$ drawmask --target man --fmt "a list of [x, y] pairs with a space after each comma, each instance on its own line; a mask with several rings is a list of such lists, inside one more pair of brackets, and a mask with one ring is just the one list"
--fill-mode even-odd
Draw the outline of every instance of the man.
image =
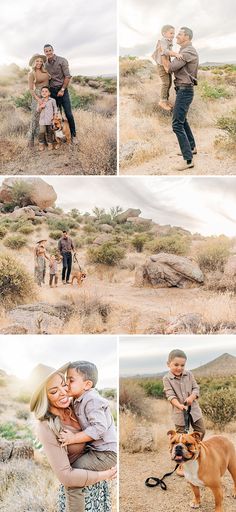
[[197, 75], [199, 60], [196, 49], [192, 45], [191, 41], [193, 36], [192, 30], [186, 27], [182, 27], [179, 32], [176, 38], [178, 45], [180, 45], [180, 54], [182, 55], [182, 59], [180, 60], [176, 58], [171, 62], [167, 64], [167, 69], [169, 73], [173, 72], [175, 76], [176, 101], [173, 111], [172, 126], [173, 130], [177, 137], [184, 162], [175, 168], [176, 170], [181, 171], [194, 167], [193, 156], [197, 151], [193, 134], [187, 120], [187, 114], [194, 95], [194, 85], [197, 85]]
[[72, 263], [72, 252], [76, 252], [75, 251], [74, 245], [72, 240], [68, 235], [67, 231], [63, 230], [63, 234], [58, 243], [58, 248], [63, 259], [62, 278], [63, 285], [64, 284], [69, 284], [69, 280], [71, 271]]
[[69, 124], [72, 140], [72, 142], [76, 142], [76, 130], [75, 123], [71, 107], [71, 104], [68, 90], [68, 86], [70, 82], [71, 76], [69, 69], [68, 62], [65, 58], [55, 55], [53, 47], [49, 44], [44, 44], [44, 52], [47, 59], [45, 63], [45, 67], [50, 75], [51, 76], [50, 83], [50, 87], [51, 97], [55, 99], [59, 108], [63, 107], [65, 114]]

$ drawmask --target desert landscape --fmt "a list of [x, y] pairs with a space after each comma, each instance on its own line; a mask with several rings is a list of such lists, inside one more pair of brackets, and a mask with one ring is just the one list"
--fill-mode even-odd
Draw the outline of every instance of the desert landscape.
[[105, 175], [116, 174], [116, 79], [110, 76], [92, 77], [75, 75], [69, 88], [71, 102], [77, 128], [78, 145], [61, 144], [60, 149], [50, 152], [46, 151], [39, 153], [37, 142], [33, 149], [27, 147], [27, 134], [29, 130], [31, 116], [30, 112], [31, 96], [28, 90], [27, 78], [29, 70], [21, 68], [15, 64], [0, 67], [0, 109], [1, 117], [0, 140], [0, 174], [20, 175], [24, 174], [37, 175], [67, 174], [88, 175], [98, 174]]
[[[1, 511], [6, 512], [14, 509], [20, 512], [28, 510], [32, 512], [64, 512], [61, 496], [64, 490], [50, 468], [42, 447], [35, 434], [35, 421], [29, 411], [30, 390], [29, 384], [13, 375], [8, 375], [5, 371], [0, 370], [1, 407], [0, 412], [0, 493]], [[109, 401], [112, 410], [116, 418], [116, 401], [114, 389], [99, 390]], [[109, 483], [112, 501], [112, 510], [116, 510], [116, 482]], [[104, 486], [108, 485], [104, 482]]]
[[[178, 174], [173, 168], [180, 163], [179, 148], [176, 137], [171, 128], [171, 113], [164, 112], [158, 105], [160, 98], [160, 81], [155, 64], [151, 60], [128, 56], [120, 58], [120, 173], [126, 175], [169, 175]], [[198, 154], [194, 157], [195, 167], [184, 172], [184, 174], [201, 175], [235, 175], [236, 167], [235, 153], [236, 143], [236, 68], [234, 64], [216, 65], [207, 64], [200, 66], [198, 85], [195, 89], [195, 97], [190, 108], [189, 119], [197, 142]], [[174, 103], [175, 93], [172, 85], [170, 100]]]
[[[93, 211], [84, 213], [75, 208], [67, 212], [56, 206], [56, 191], [41, 178], [5, 178], [0, 189], [0, 291], [2, 296], [0, 322], [0, 333], [5, 334], [52, 334], [59, 333], [74, 334], [81, 333], [174, 334], [191, 333], [196, 334], [223, 333], [232, 334], [236, 332], [235, 312], [236, 304], [236, 252], [235, 239], [225, 236], [204, 236], [176, 226], [162, 225], [141, 216], [141, 210], [133, 208], [123, 211], [120, 206], [114, 206], [107, 211], [94, 205]], [[59, 262], [59, 282], [57, 288], [49, 288], [48, 262], [45, 284], [41, 287], [34, 283], [34, 251], [37, 240], [47, 239], [47, 254], [58, 255], [57, 245], [63, 229], [67, 229], [74, 242], [79, 263], [87, 276], [81, 285], [63, 285], [61, 279], [61, 266]]]
[[[145, 480], [151, 476], [161, 478], [164, 474], [173, 470], [175, 465], [171, 460], [168, 445], [167, 431], [173, 428], [173, 422], [171, 416], [171, 407], [163, 397], [162, 374], [156, 375], [149, 375], [121, 378], [120, 387], [120, 507], [128, 512], [134, 512], [139, 509], [145, 512], [178, 512], [184, 512], [188, 508], [192, 495], [190, 487], [186, 480], [175, 474], [164, 479], [168, 489], [164, 492], [160, 487], [150, 488], [145, 486]], [[194, 369], [193, 373], [200, 387], [200, 404], [202, 409], [207, 430], [206, 439], [212, 435], [220, 433], [229, 438], [236, 445], [236, 409], [235, 404], [236, 390], [236, 357], [223, 352], [222, 355], [206, 364]], [[235, 501], [232, 496], [233, 483], [230, 475], [227, 471], [222, 480], [224, 491], [224, 510], [231, 512], [235, 511]], [[201, 491], [202, 499], [202, 509], [206, 512], [211, 512], [214, 508], [214, 501], [212, 492], [204, 487]]]

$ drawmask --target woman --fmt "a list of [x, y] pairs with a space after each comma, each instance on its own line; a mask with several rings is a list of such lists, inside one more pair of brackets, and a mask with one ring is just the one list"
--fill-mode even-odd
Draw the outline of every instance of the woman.
[[36, 283], [40, 286], [45, 282], [46, 268], [46, 259], [50, 260], [49, 256], [47, 255], [45, 245], [47, 241], [48, 240], [41, 240], [36, 243], [35, 252], [34, 250], [35, 264], [35, 279]]
[[[49, 462], [56, 476], [65, 487], [67, 502], [68, 512], [78, 512], [76, 493], [76, 488], [89, 486], [105, 480], [114, 478], [116, 474], [116, 467], [105, 471], [94, 471], [79, 469], [75, 469], [71, 467], [84, 450], [85, 445], [79, 444], [69, 445], [66, 449], [62, 447], [58, 439], [64, 427], [74, 432], [80, 430], [80, 426], [70, 406], [70, 400], [68, 396], [64, 373], [68, 365], [56, 370], [40, 364], [36, 369], [32, 381], [33, 386], [35, 390], [31, 398], [30, 407], [38, 421], [37, 428], [37, 435], [43, 446]], [[99, 496], [95, 497], [96, 504], [93, 509], [91, 501], [86, 503], [85, 510], [100, 512], [109, 512], [110, 508], [107, 504], [107, 499], [104, 500], [104, 488], [101, 502]]]
[[32, 147], [34, 146], [34, 140], [36, 135], [38, 135], [39, 127], [39, 118], [40, 112], [37, 111], [38, 104], [40, 104], [41, 100], [41, 91], [42, 87], [49, 85], [50, 76], [44, 67], [44, 65], [46, 58], [44, 55], [36, 54], [30, 58], [29, 65], [32, 69], [28, 76], [28, 80], [29, 90], [31, 94], [32, 98], [31, 110], [32, 114], [30, 129], [29, 134], [29, 146]]

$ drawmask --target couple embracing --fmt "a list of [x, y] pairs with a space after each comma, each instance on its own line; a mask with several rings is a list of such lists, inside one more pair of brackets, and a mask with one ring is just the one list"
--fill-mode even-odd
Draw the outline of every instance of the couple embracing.
[[63, 109], [68, 122], [71, 139], [72, 142], [76, 143], [76, 129], [68, 89], [71, 77], [67, 59], [56, 55], [53, 48], [50, 44], [44, 44], [44, 55], [38, 54], [33, 55], [29, 62], [31, 69], [28, 77], [29, 89], [32, 96], [32, 107], [31, 105], [32, 116], [29, 137], [29, 146], [34, 147], [35, 137], [39, 136], [39, 149], [42, 150], [47, 146], [49, 150], [53, 148], [54, 135], [52, 127], [53, 118], [58, 114], [58, 108], [61, 113]]

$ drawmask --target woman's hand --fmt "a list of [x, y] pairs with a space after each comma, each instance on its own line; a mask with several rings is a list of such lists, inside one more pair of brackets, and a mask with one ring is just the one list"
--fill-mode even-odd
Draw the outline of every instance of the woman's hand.
[[116, 478], [117, 476], [117, 466], [115, 466], [111, 468], [111, 469], [103, 471], [99, 471], [98, 473], [99, 477], [99, 480], [112, 480]]
[[72, 434], [70, 430], [64, 429], [60, 433], [59, 441], [62, 443], [62, 447], [72, 444], [73, 444], [74, 440], [73, 441], [74, 435], [75, 434]]

